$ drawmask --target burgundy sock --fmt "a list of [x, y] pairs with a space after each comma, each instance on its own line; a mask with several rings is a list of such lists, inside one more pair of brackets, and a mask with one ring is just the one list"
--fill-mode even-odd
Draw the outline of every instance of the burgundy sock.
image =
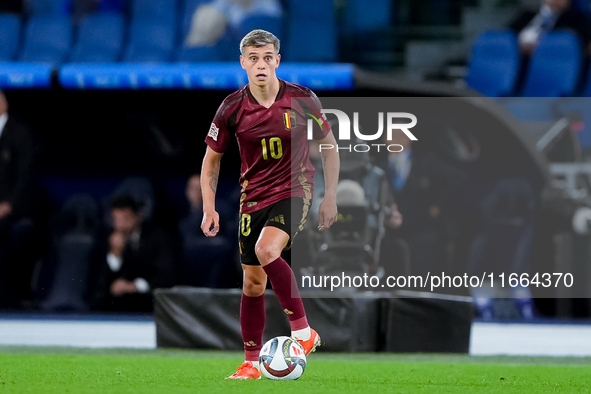
[[292, 331], [308, 328], [308, 324], [303, 304], [300, 295], [295, 277], [291, 268], [283, 258], [280, 257], [263, 267], [272, 285], [274, 291], [284, 311], [288, 316]]
[[251, 297], [247, 296], [243, 293], [241, 298], [240, 319], [241, 328], [244, 345], [246, 361], [258, 361], [260, 351], [262, 347], [263, 334], [265, 326], [266, 314], [264, 298], [264, 294], [256, 297]]

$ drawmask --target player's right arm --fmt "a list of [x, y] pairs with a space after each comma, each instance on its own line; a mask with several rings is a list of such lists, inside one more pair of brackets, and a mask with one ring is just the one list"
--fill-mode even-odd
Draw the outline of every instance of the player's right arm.
[[201, 179], [204, 184], [202, 188], [203, 208], [203, 217], [201, 227], [202, 230], [207, 237], [212, 237], [216, 236], [219, 230], [219, 215], [215, 209], [215, 198], [218, 182], [221, 158], [223, 154], [215, 151], [208, 146], [203, 161], [201, 173]]

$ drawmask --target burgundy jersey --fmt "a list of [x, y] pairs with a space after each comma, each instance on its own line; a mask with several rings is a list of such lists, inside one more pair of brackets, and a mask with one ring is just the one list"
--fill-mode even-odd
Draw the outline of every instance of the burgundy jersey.
[[[320, 110], [320, 102], [314, 93], [307, 88], [280, 80], [280, 88], [275, 101], [271, 107], [267, 108], [259, 104], [251, 93], [248, 85], [226, 97], [217, 111], [205, 141], [211, 149], [219, 153], [223, 152], [227, 149], [233, 134], [237, 140], [241, 158], [241, 180], [242, 192], [240, 202], [241, 213], [252, 213], [288, 197], [299, 197], [312, 200], [314, 169], [309, 159], [309, 143], [307, 137], [306, 112], [319, 114]], [[329, 133], [330, 127], [327, 122], [321, 122], [322, 128], [314, 121], [314, 139], [322, 139]], [[293, 108], [291, 103], [293, 98], [301, 98], [294, 101]]]

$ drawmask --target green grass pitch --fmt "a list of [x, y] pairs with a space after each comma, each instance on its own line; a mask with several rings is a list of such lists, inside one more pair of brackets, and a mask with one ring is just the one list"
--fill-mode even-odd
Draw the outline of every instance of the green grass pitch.
[[239, 352], [194, 351], [184, 350], [133, 350], [12, 347], [0, 347], [0, 393], [167, 393], [260, 393], [269, 390], [296, 390], [300, 393], [343, 393], [356, 392], [381, 393], [591, 393], [591, 358], [475, 357], [460, 355], [343, 354], [318, 352], [308, 357], [308, 368], [298, 381], [269, 381], [264, 378], [260, 381], [232, 381], [224, 380], [242, 360]]

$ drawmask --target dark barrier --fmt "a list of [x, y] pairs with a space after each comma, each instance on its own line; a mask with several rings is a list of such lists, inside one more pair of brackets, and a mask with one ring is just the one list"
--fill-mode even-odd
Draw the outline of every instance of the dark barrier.
[[385, 342], [385, 350], [389, 352], [431, 352], [468, 353], [472, 320], [474, 315], [472, 302], [430, 298], [394, 298], [386, 300], [384, 320], [387, 328]]
[[[321, 334], [323, 342], [322, 350], [336, 352], [370, 352], [382, 350], [412, 352], [468, 352], [472, 314], [471, 302], [435, 299], [395, 298], [383, 298], [383, 294], [361, 298], [303, 298], [304, 303], [310, 324]], [[177, 287], [172, 289], [157, 289], [154, 294], [154, 307], [158, 347], [174, 347], [228, 350], [242, 350], [239, 317], [241, 291], [183, 287]], [[280, 335], [289, 335], [290, 327], [272, 291], [267, 291], [265, 298], [266, 302], [267, 320], [264, 340]]]

